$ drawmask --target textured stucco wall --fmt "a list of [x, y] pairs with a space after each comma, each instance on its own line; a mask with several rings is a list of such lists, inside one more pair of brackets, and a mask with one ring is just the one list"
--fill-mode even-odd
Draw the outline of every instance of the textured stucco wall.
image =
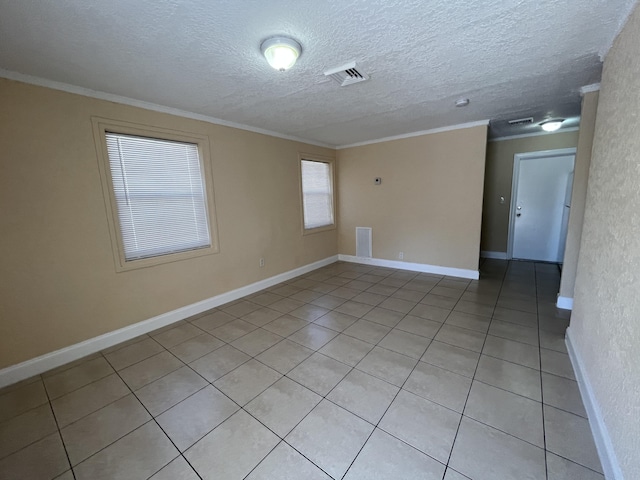
[[605, 59], [598, 109], [575, 291], [574, 304], [570, 330], [573, 344], [583, 361], [585, 373], [591, 384], [625, 479], [640, 479], [640, 133], [640, 11], [637, 7]]
[[559, 295], [562, 297], [573, 298], [579, 251], [581, 239], [589, 171], [590, 166], [599, 92], [587, 92], [582, 100], [581, 118], [574, 172], [574, 179], [571, 200], [571, 209], [568, 228], [560, 289]]

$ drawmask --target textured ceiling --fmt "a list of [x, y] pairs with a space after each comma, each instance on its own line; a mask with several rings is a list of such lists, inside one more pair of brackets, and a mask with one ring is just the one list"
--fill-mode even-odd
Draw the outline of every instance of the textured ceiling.
[[[579, 87], [600, 81], [601, 61], [636, 0], [436, 0], [343, 0], [339, 2], [311, 0], [120, 0], [98, 1], [76, 0], [0, 0], [0, 66], [6, 74], [14, 72], [135, 99], [330, 145], [344, 145], [490, 118], [492, 136], [504, 136], [540, 130], [536, 127], [507, 128], [505, 120], [533, 115], [537, 123], [548, 116], [577, 117], [580, 106]], [[272, 35], [290, 35], [303, 45], [303, 53], [292, 70], [282, 73], [271, 69], [259, 52], [260, 41]], [[343, 88], [325, 78], [322, 71], [354, 60], [371, 77], [370, 81]], [[454, 108], [453, 102], [462, 96], [472, 99], [468, 108]]]

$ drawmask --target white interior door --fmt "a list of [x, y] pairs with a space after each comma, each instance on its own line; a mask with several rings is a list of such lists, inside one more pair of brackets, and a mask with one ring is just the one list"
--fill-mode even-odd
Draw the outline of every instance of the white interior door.
[[514, 202], [512, 202], [511, 222], [512, 228], [512, 258], [553, 262], [561, 262], [566, 238], [566, 228], [563, 228], [563, 216], [566, 223], [567, 216], [565, 202], [574, 167], [575, 153], [569, 154], [517, 155], [514, 162]]

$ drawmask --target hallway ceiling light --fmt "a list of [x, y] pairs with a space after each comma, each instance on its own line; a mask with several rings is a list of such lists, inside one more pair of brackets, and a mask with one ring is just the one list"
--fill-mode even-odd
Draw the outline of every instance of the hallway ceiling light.
[[301, 52], [301, 45], [296, 41], [292, 39], [284, 37], [271, 37], [262, 42], [261, 46], [261, 50], [270, 65], [275, 69], [281, 71], [285, 71], [291, 68], [296, 62]]
[[560, 129], [563, 121], [565, 120], [563, 119], [554, 119], [552, 120], [545, 121], [540, 124], [540, 125], [543, 130], [547, 132], [552, 132], [556, 131]]

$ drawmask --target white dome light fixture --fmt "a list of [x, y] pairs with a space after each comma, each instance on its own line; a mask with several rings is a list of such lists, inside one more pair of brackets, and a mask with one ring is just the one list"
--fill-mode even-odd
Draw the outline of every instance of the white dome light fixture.
[[302, 51], [301, 45], [295, 40], [285, 37], [271, 37], [262, 42], [261, 46], [261, 50], [270, 65], [275, 69], [281, 71], [285, 71], [293, 67]]
[[540, 124], [541, 128], [545, 131], [548, 132], [552, 132], [556, 131], [560, 129], [564, 120], [565, 119], [553, 119], [551, 120], [545, 121]]

